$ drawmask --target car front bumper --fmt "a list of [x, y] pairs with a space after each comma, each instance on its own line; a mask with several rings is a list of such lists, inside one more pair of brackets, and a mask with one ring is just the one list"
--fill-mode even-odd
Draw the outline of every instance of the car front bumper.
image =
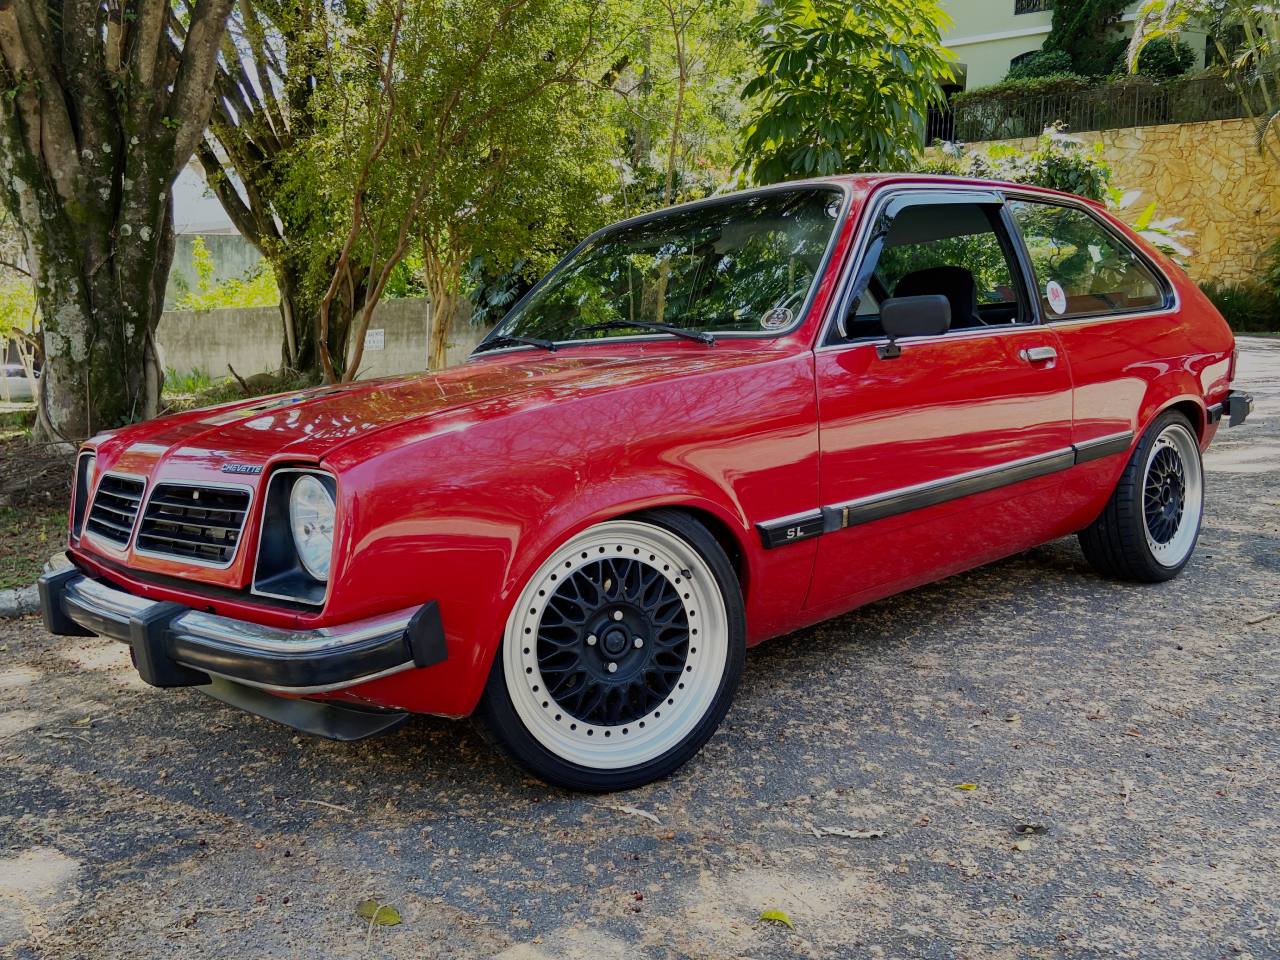
[[205, 686], [219, 680], [273, 694], [302, 696], [335, 691], [416, 667], [426, 667], [444, 661], [448, 655], [437, 603], [337, 626], [297, 630], [271, 627], [208, 613], [178, 603], [148, 600], [71, 568], [45, 574], [38, 583], [45, 625], [54, 635], [100, 635], [130, 644], [135, 665], [144, 681], [158, 687]]

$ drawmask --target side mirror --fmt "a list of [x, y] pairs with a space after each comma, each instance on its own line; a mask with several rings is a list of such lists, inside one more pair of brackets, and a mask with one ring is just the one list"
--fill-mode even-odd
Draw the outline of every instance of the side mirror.
[[890, 342], [879, 349], [880, 358], [899, 357], [901, 349], [896, 342], [899, 338], [917, 336], [932, 336], [946, 333], [950, 329], [951, 317], [950, 303], [944, 295], [922, 295], [888, 299], [881, 305], [880, 318], [882, 327]]

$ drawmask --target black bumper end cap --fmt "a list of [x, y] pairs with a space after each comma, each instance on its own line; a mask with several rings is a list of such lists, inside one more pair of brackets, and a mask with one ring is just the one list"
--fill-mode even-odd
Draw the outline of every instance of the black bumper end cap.
[[74, 566], [59, 570], [46, 572], [39, 578], [37, 585], [43, 621], [47, 632], [57, 636], [95, 636], [93, 632], [83, 627], [67, 616], [62, 606], [62, 598], [68, 581], [79, 578], [84, 575]]
[[415, 666], [419, 668], [428, 667], [445, 661], [448, 655], [441, 615], [436, 601], [428, 601], [411, 618], [405, 630], [405, 638]]
[[279, 697], [249, 686], [221, 678], [213, 678], [212, 682], [200, 687], [201, 691], [218, 700], [257, 716], [277, 722], [296, 730], [335, 741], [350, 742], [390, 732], [406, 723], [410, 714], [401, 711], [369, 710], [327, 702]]
[[1243, 423], [1252, 411], [1254, 401], [1250, 394], [1240, 391], [1233, 391], [1228, 394], [1225, 403], [1225, 411], [1228, 417], [1228, 427], [1234, 427]]
[[153, 686], [163, 688], [206, 685], [211, 681], [208, 675], [176, 663], [170, 656], [168, 645], [169, 626], [175, 618], [187, 612], [189, 608], [174, 602], [162, 602], [130, 617], [128, 627], [134, 665], [144, 681]]

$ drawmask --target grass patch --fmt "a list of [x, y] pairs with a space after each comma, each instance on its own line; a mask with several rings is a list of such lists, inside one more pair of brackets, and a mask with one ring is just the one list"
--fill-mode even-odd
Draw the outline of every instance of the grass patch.
[[4, 543], [4, 550], [0, 554], [0, 589], [26, 587], [35, 582], [51, 554], [65, 542], [68, 519], [66, 509], [60, 507], [41, 511], [0, 508], [0, 543]]

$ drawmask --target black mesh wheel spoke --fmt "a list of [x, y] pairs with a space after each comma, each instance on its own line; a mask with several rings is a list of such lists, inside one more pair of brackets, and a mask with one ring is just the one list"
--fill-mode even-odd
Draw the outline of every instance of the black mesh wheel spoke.
[[1185, 471], [1181, 458], [1172, 446], [1160, 448], [1152, 459], [1144, 485], [1143, 504], [1144, 521], [1152, 540], [1161, 545], [1169, 543], [1175, 536], [1181, 524], [1185, 508]]
[[679, 588], [645, 557], [610, 555], [589, 559], [559, 582], [555, 591], [544, 603], [536, 640], [536, 654], [546, 693], [565, 712], [583, 723], [607, 727], [629, 724], [648, 715], [670, 697], [684, 671], [689, 651], [690, 632], [688, 614]]

